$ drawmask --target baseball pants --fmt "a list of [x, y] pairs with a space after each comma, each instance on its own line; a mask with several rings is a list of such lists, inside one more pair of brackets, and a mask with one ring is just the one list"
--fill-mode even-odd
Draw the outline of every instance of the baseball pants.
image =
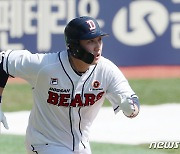
[[50, 144], [46, 145], [27, 145], [26, 143], [27, 154], [91, 154], [91, 151], [90, 146], [84, 149], [79, 152], [75, 152], [67, 148], [68, 147], [53, 145]]

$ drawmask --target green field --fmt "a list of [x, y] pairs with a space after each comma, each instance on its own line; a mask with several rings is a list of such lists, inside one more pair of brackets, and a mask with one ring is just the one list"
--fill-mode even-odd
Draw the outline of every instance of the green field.
[[[116, 144], [100, 143], [92, 142], [91, 145], [92, 153], [95, 154], [178, 154], [180, 153], [180, 149], [149, 149], [149, 145], [146, 144], [142, 145], [122, 145]], [[9, 135], [0, 135], [0, 154], [25, 154], [24, 137], [25, 136]]]
[[[150, 105], [162, 104], [167, 103], [175, 103], [173, 102], [180, 103], [180, 94], [179, 96], [180, 89], [179, 82], [180, 84], [180, 79], [160, 79], [152, 80], [129, 80], [130, 84], [139, 97], [141, 104]], [[7, 84], [7, 85], [3, 94], [3, 106], [2, 104], [3, 111], [9, 111], [7, 112], [25, 110], [30, 110], [32, 106], [33, 101], [32, 97], [31, 88], [28, 84]], [[91, 145], [93, 154], [180, 154], [180, 149], [149, 149], [149, 144], [139, 145], [122, 145], [118, 144], [98, 143], [92, 142]], [[25, 154], [24, 136], [9, 135], [0, 135], [0, 154]], [[109, 106], [110, 104], [106, 99], [105, 106]]]

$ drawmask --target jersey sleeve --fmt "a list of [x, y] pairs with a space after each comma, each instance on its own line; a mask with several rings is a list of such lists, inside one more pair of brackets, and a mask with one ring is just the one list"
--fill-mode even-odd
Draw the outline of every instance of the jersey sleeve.
[[31, 83], [35, 82], [37, 76], [39, 71], [43, 66], [43, 65], [47, 60], [48, 59], [44, 58], [44, 54], [33, 54], [27, 50], [9, 50], [5, 52], [5, 55], [3, 64], [3, 68], [6, 73], [14, 77], [18, 77], [22, 78]]
[[121, 109], [119, 105], [121, 103], [121, 99], [124, 97], [130, 97], [135, 96], [135, 92], [134, 92], [129, 84], [128, 80], [125, 77], [121, 71], [115, 64], [111, 63], [109, 64], [110, 68], [109, 73], [111, 74], [108, 80], [109, 84], [109, 85], [107, 89], [107, 93], [106, 98], [109, 100], [113, 107], [115, 113], [117, 113]]

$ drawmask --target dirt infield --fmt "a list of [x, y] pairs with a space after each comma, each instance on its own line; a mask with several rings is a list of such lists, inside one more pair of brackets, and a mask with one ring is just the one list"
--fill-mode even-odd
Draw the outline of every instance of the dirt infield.
[[179, 78], [180, 76], [180, 66], [137, 66], [139, 67], [133, 66], [135, 67], [120, 67], [120, 68], [126, 77], [130, 79], [138, 79], [151, 78], [149, 79], [156, 78]]
[[[149, 79], [155, 78], [180, 78], [180, 66], [134, 66], [132, 67], [120, 67], [121, 70], [128, 80], [129, 79], [146, 79], [151, 78]], [[22, 79], [18, 78], [10, 78], [8, 81], [8, 83], [25, 83], [26, 81]]]

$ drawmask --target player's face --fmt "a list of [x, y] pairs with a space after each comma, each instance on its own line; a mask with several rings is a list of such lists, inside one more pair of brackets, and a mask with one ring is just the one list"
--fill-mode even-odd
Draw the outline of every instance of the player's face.
[[101, 56], [103, 44], [102, 39], [102, 37], [101, 36], [88, 40], [80, 40], [80, 43], [85, 49], [95, 55], [93, 56], [95, 57], [94, 60], [92, 64], [97, 64], [97, 63], [99, 60]]

